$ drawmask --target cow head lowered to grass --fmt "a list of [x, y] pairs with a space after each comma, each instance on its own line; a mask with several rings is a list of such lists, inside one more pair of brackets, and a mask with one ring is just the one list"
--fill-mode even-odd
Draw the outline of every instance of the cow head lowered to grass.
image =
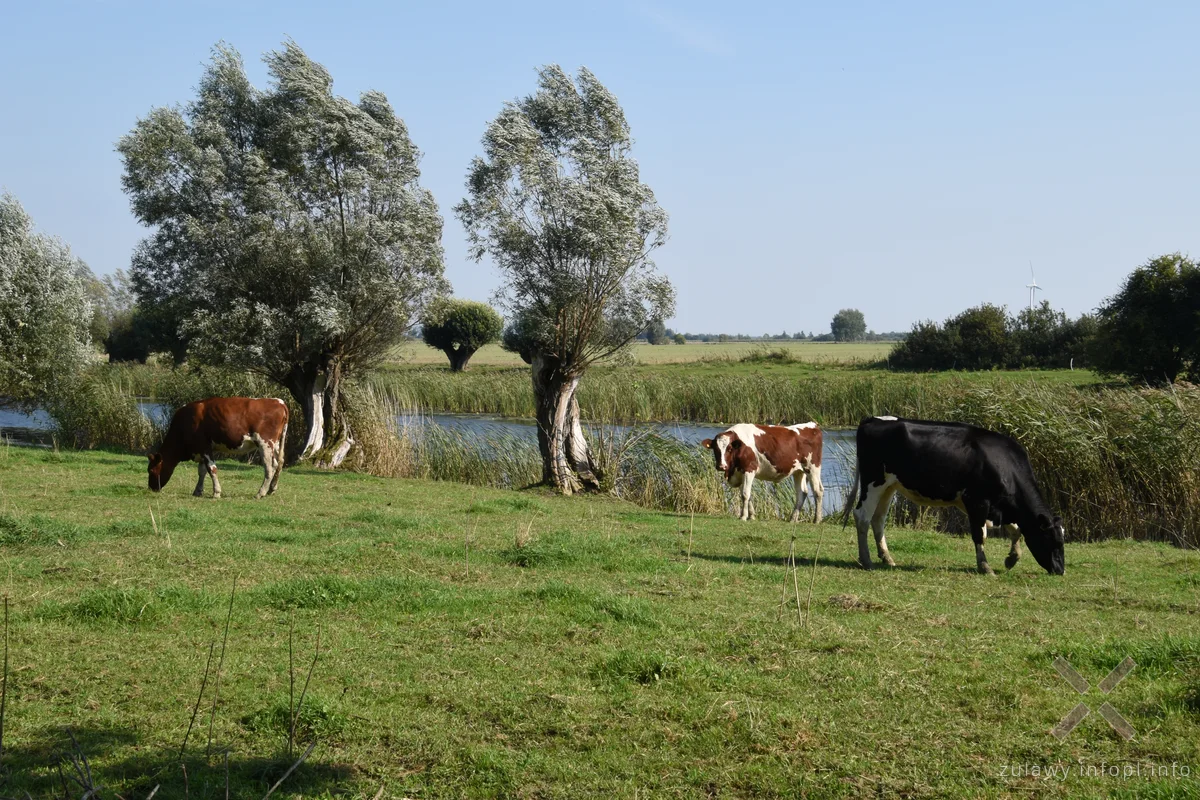
[[994, 575], [983, 550], [989, 529], [1002, 527], [1012, 543], [1005, 565], [1010, 569], [1019, 561], [1022, 535], [1034, 559], [1051, 574], [1061, 575], [1065, 572], [1064, 547], [1065, 534], [1061, 518], [1052, 512], [1040, 492], [1026, 450], [1010, 436], [963, 423], [914, 420], [883, 416], [864, 419], [857, 429], [857, 467], [854, 485], [847, 500], [847, 517], [853, 504], [859, 544], [859, 560], [864, 568], [871, 569], [867, 532], [873, 529], [879, 558], [891, 567], [895, 565], [886, 544], [884, 525], [893, 496], [898, 493], [918, 505], [955, 507], [966, 513], [976, 550], [978, 571]]
[[199, 480], [194, 491], [195, 496], [202, 496], [206, 475], [212, 479], [214, 499], [221, 495], [214, 456], [246, 454], [256, 449], [261, 450], [265, 476], [257, 498], [275, 492], [283, 461], [283, 451], [288, 419], [287, 406], [281, 399], [273, 398], [222, 397], [195, 401], [180, 408], [173, 416], [159, 451], [148, 455], [148, 487], [157, 493], [166, 485], [179, 461], [195, 459], [198, 463]]
[[789, 427], [764, 425], [737, 424], [711, 439], [702, 440], [701, 444], [712, 451], [716, 470], [723, 472], [729, 485], [741, 488], [742, 506], [739, 519], [746, 520], [755, 518], [751, 493], [754, 479], [758, 478], [776, 483], [790, 476], [794, 479], [796, 500], [790, 521], [797, 521], [808, 496], [807, 483], [811, 479], [816, 508], [815, 519], [818, 524], [822, 518], [823, 485], [821, 481], [822, 433], [814, 421]]

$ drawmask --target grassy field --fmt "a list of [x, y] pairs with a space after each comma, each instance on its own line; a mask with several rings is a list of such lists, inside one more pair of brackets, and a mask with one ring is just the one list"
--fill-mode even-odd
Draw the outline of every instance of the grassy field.
[[[1158, 544], [1121, 541], [1068, 547], [1066, 577], [1050, 578], [1029, 559], [995, 579], [977, 576], [970, 540], [903, 529], [888, 537], [899, 568], [867, 574], [854, 566], [854, 535], [831, 526], [696, 517], [657, 513], [603, 498], [564, 499], [438, 483], [288, 469], [275, 496], [255, 502], [260, 469], [222, 461], [224, 500], [191, 498], [194, 474], [183, 468], [160, 496], [146, 492], [144, 458], [100, 452], [62, 453], [8, 447], [0, 451], [0, 528], [11, 617], [0, 795], [62, 796], [57, 758], [74, 750], [63, 728], [70, 728], [104, 797], [142, 798], [160, 783], [159, 797], [224, 798], [226, 749], [233, 797], [261, 797], [289, 766], [289, 624], [295, 626], [295, 695], [300, 695], [320, 631], [320, 653], [298, 718], [296, 752], [318, 744], [275, 797], [403, 797], [1200, 796], [1200, 554]], [[1047, 732], [1080, 701], [1099, 707], [1098, 689], [1081, 699], [1050, 666], [1063, 654], [1093, 685], [1128, 654], [1138, 666], [1108, 698], [1138, 732], [1126, 743], [1095, 712], [1061, 743]], [[793, 532], [803, 568], [794, 581], [783, 564]], [[804, 604], [813, 578], [810, 625], [796, 623], [795, 595]], [[231, 588], [236, 584], [226, 646], [221, 637]], [[179, 755], [198, 697], [202, 698], [183, 758]], [[210, 645], [216, 652], [201, 696]], [[1005, 545], [989, 545], [998, 563]], [[821, 540], [819, 565], [808, 567]]]
[[[812, 363], [867, 363], [882, 360], [890, 351], [894, 343], [886, 342], [865, 343], [761, 342], [744, 342], [712, 343], [690, 342], [684, 345], [663, 345], [653, 346], [643, 342], [635, 343], [631, 349], [634, 362], [640, 364], [683, 364], [709, 360], [736, 360], [764, 349], [772, 351], [784, 350], [799, 360]], [[417, 365], [448, 365], [447, 358], [442, 352], [414, 340], [395, 348], [393, 358], [398, 363]], [[517, 366], [523, 363], [517, 355], [503, 350], [497, 343], [483, 347], [472, 359], [471, 366]]]

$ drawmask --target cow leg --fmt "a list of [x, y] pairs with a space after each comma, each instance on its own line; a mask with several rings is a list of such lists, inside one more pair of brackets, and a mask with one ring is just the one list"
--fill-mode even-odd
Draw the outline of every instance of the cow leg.
[[871, 520], [871, 526], [873, 530], [879, 559], [891, 567], [897, 566], [888, 549], [884, 532], [887, 515], [890, 506], [891, 496], [889, 495], [886, 502], [881, 502], [876, 508], [875, 513]]
[[821, 478], [821, 466], [813, 466], [811, 469], [811, 482], [816, 509], [815, 514], [815, 523], [820, 524], [823, 517], [823, 484]]
[[275, 458], [274, 449], [273, 445], [256, 434], [253, 438], [255, 443], [258, 445], [262, 458], [264, 471], [264, 480], [259, 490], [256, 495], [256, 499], [262, 499], [269, 491], [274, 474]]
[[197, 461], [198, 471], [198, 482], [192, 494], [196, 497], [202, 497], [206, 479], [208, 475], [208, 464], [206, 459], [202, 457]]
[[283, 462], [284, 444], [286, 433], [286, 425], [284, 431], [274, 448], [274, 452], [275, 458], [272, 478], [268, 490], [268, 494], [273, 494], [276, 490]]
[[860, 564], [866, 569], [872, 569], [872, 564], [868, 541], [868, 533], [874, 524], [876, 517], [880, 518], [878, 537], [882, 537], [882, 527], [895, 487], [884, 484], [868, 485], [864, 483], [861, 499], [854, 511], [854, 516], [857, 528]]
[[973, 507], [967, 506], [967, 513], [972, 536], [975, 545], [978, 571], [982, 574], [989, 575], [995, 575], [993, 570], [988, 563], [984, 548], [987, 536], [988, 520], [988, 513], [986, 508]]
[[214, 459], [210, 456], [206, 456], [205, 459], [208, 473], [212, 480], [213, 486], [213, 499], [221, 498], [221, 489], [218, 477], [218, 469]]
[[743, 521], [754, 519], [754, 513], [752, 499], [752, 489], [754, 477], [752, 474], [746, 472], [741, 483], [742, 508], [740, 518]]
[[1010, 537], [1011, 543], [1010, 552], [1005, 561], [1005, 565], [1006, 569], [1012, 569], [1016, 564], [1020, 558], [1021, 553], [1020, 548], [1020, 543], [1021, 533], [1018, 526], [1010, 524], [1005, 526], [1006, 530]]
[[789, 521], [795, 523], [799, 521], [802, 509], [808, 497], [807, 478], [806, 473], [802, 470], [798, 470], [793, 476], [795, 488], [795, 502], [793, 511]]

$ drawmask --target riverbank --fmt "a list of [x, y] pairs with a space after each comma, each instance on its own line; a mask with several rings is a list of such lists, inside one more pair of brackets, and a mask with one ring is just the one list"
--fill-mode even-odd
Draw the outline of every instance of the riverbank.
[[[652, 420], [723, 420], [713, 428], [744, 420], [766, 423], [815, 420], [827, 429], [853, 428], [862, 417], [877, 414], [967, 422], [1012, 435], [1026, 447], [1048, 503], [1064, 516], [1069, 542], [1121, 537], [1162, 540], [1186, 547], [1200, 547], [1200, 388], [1180, 385], [1164, 391], [1098, 384], [1093, 376], [1056, 372], [900, 375], [843, 367], [739, 362], [735, 370], [700, 364], [659, 367], [610, 367], [589, 373], [578, 393], [585, 418], [616, 426]], [[482, 369], [459, 375], [436, 369], [394, 368], [373, 373], [353, 399], [360, 448], [352, 462], [355, 469], [382, 475], [431, 478], [502, 487], [519, 487], [540, 479], [540, 462], [532, 443], [505, 436], [445, 434], [435, 426], [395, 426], [394, 417], [443, 411], [520, 417], [532, 415], [530, 377], [525, 369]], [[596, 447], [609, 491], [656, 509], [703, 513], [729, 508], [732, 500], [702, 450], [662, 435], [599, 437]], [[251, 377], [182, 368], [178, 370], [113, 365], [91, 375], [99, 389], [72, 411], [72, 443], [102, 442], [87, 429], [96, 420], [110, 420], [116, 445], [135, 450], [146, 437], [129, 394], [148, 395], [170, 407], [201, 397], [224, 394], [279, 395], [279, 390]], [[788, 507], [790, 486], [759, 488], [772, 508]], [[289, 427], [289, 452], [294, 452], [303, 431], [297, 424]], [[128, 405], [97, 415], [91, 406]], [[808, 377], [796, 377], [799, 370], [815, 371]]]

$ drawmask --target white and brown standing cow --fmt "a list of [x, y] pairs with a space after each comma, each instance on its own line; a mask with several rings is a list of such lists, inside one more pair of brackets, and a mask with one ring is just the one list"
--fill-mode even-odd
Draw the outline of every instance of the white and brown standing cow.
[[791, 521], [797, 521], [808, 495], [807, 484], [811, 481], [816, 506], [815, 519], [818, 524], [822, 518], [823, 485], [821, 481], [822, 431], [814, 421], [792, 426], [736, 424], [712, 439], [703, 439], [702, 444], [713, 452], [716, 469], [723, 472], [729, 485], [741, 488], [742, 504], [739, 518], [743, 520], [753, 519], [752, 486], [756, 478], [776, 483], [790, 476], [794, 479], [796, 499]]
[[157, 493], [166, 485], [179, 462], [193, 459], [198, 462], [199, 480], [194, 491], [194, 496], [202, 496], [206, 475], [212, 477], [214, 499], [221, 496], [215, 461], [215, 455], [241, 455], [257, 449], [261, 451], [264, 469], [264, 481], [255, 498], [275, 492], [282, 467], [284, 443], [288, 421], [288, 410], [283, 400], [273, 398], [215, 397], [190, 403], [179, 409], [172, 418], [159, 452], [150, 454], [148, 468], [149, 488]]

